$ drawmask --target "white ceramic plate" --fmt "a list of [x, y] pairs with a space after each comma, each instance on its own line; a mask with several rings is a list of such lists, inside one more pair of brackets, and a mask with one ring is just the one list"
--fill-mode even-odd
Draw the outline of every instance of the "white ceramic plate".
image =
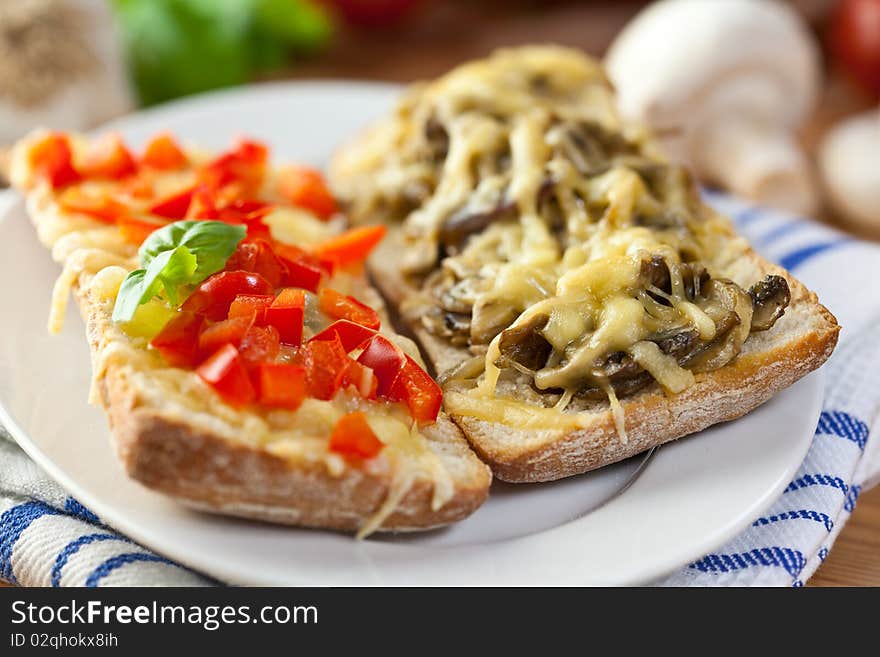
[[[51, 287], [59, 270], [36, 240], [20, 202], [0, 219], [0, 287], [4, 307], [0, 330], [0, 419], [32, 457], [102, 519], [160, 553], [227, 582], [252, 584], [367, 585], [381, 584], [484, 585], [628, 584], [648, 582], [684, 565], [725, 542], [761, 513], [781, 492], [801, 462], [810, 443], [822, 401], [822, 376], [813, 374], [746, 417], [665, 446], [648, 459], [644, 457], [549, 485], [495, 485], [488, 503], [467, 520], [449, 529], [397, 537], [380, 537], [359, 542], [343, 534], [274, 526], [192, 512], [128, 480], [114, 458], [103, 412], [86, 404], [91, 368], [81, 319], [70, 307], [63, 335], [50, 338], [45, 330]], [[303, 83], [262, 86], [207, 95], [131, 116], [112, 125], [136, 144], [160, 129], [170, 129], [187, 140], [214, 148], [223, 148], [234, 135], [247, 134], [271, 143], [276, 158], [324, 164], [334, 148], [392, 105], [395, 87], [352, 83]]]

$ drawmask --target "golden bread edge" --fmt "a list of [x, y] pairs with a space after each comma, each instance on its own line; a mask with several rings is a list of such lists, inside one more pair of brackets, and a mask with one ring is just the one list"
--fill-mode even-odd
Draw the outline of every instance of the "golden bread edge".
[[[146, 486], [204, 510], [278, 523], [354, 531], [380, 509], [392, 486], [389, 473], [371, 473], [349, 466], [340, 476], [330, 475], [323, 463], [302, 460], [294, 462], [252, 445], [233, 443], [221, 435], [191, 423], [148, 402], [128, 378], [124, 367], [111, 360], [96, 382], [110, 424], [115, 450], [128, 475]], [[470, 458], [469, 480], [455, 479], [455, 496], [435, 512], [430, 509], [434, 482], [419, 478], [384, 522], [379, 531], [423, 529], [444, 525], [466, 517], [486, 500], [491, 474], [465, 445], [458, 428], [446, 418], [440, 418], [444, 440], [461, 440], [463, 450], [452, 458]], [[100, 356], [108, 316], [98, 304], [92, 303], [84, 285], [75, 286], [75, 295], [86, 325], [93, 357]]]
[[[816, 329], [764, 352], [744, 354], [720, 369], [696, 375], [696, 384], [676, 395], [667, 395], [655, 384], [645, 391], [621, 400], [628, 439], [624, 443], [618, 434], [610, 407], [596, 413], [589, 427], [570, 431], [522, 429], [467, 416], [452, 414], [452, 418], [461, 428], [481, 459], [488, 463], [497, 478], [512, 483], [530, 483], [556, 480], [602, 467], [721, 422], [735, 419], [749, 412], [824, 363], [835, 347], [840, 329], [835, 318], [802, 283], [785, 270], [768, 262], [750, 249], [741, 256], [750, 259], [763, 272], [783, 275], [790, 282], [792, 297], [788, 312], [808, 311], [815, 314], [818, 325]], [[389, 260], [376, 257], [369, 264], [372, 279], [391, 305], [397, 307], [410, 295], [417, 292], [389, 265]], [[409, 327], [432, 364], [440, 373], [470, 355], [466, 350], [456, 348], [414, 324]], [[392, 229], [389, 243], [399, 236], [399, 231]]]

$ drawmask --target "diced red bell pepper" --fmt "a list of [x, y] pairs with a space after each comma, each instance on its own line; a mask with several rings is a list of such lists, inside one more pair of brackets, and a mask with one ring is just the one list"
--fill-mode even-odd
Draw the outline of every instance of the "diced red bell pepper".
[[265, 164], [268, 159], [269, 151], [266, 145], [258, 141], [247, 139], [239, 139], [234, 151], [237, 157], [243, 161], [256, 164]]
[[270, 363], [275, 361], [279, 355], [281, 346], [278, 331], [272, 326], [265, 327], [253, 326], [245, 335], [241, 342], [239, 350], [248, 368], [253, 368], [262, 363]]
[[332, 340], [309, 341], [302, 350], [304, 363], [307, 371], [307, 378], [310, 395], [315, 398], [325, 400], [332, 399], [342, 386], [349, 363], [353, 362], [347, 355], [340, 342], [337, 338]]
[[228, 220], [236, 220], [241, 221], [259, 219], [267, 215], [274, 209], [274, 205], [267, 202], [254, 199], [243, 199], [233, 196], [232, 198], [226, 199], [220, 198], [221, 218]]
[[357, 411], [343, 416], [338, 420], [331, 435], [329, 443], [329, 449], [346, 457], [358, 459], [369, 459], [377, 456], [384, 446], [369, 426], [366, 416], [363, 412]]
[[313, 254], [293, 245], [276, 242], [273, 247], [275, 252], [286, 266], [287, 270], [286, 277], [287, 285], [294, 287], [302, 287], [311, 291], [317, 291], [323, 277], [332, 275], [336, 263], [327, 259], [318, 257]]
[[228, 315], [229, 318], [242, 317], [252, 317], [255, 325], [263, 327], [266, 323], [266, 312], [276, 298], [272, 295], [237, 295], [230, 307]]
[[254, 271], [264, 278], [277, 288], [284, 284], [287, 272], [286, 264], [275, 254], [268, 242], [261, 240], [257, 242], [257, 256], [254, 262]]
[[312, 292], [316, 292], [320, 284], [324, 273], [323, 269], [316, 265], [303, 260], [287, 260], [285, 259], [281, 261], [284, 267], [283, 283], [287, 286], [303, 288]]
[[242, 339], [253, 324], [254, 316], [236, 317], [218, 322], [204, 328], [199, 336], [199, 352], [204, 356], [212, 354], [224, 344], [231, 344], [237, 348], [241, 345]]
[[284, 363], [264, 363], [258, 366], [259, 396], [260, 403], [269, 406], [296, 410], [307, 396], [307, 387], [306, 370], [302, 366]]
[[335, 335], [339, 339], [346, 352], [350, 352], [363, 345], [377, 332], [359, 324], [343, 319], [335, 322], [323, 330], [312, 337], [311, 340], [333, 340]]
[[35, 175], [38, 179], [46, 181], [53, 189], [58, 188], [80, 181], [82, 177], [74, 167], [72, 150], [67, 136], [59, 133], [50, 133], [41, 139], [32, 146], [28, 156]]
[[147, 144], [141, 159], [141, 164], [154, 168], [164, 170], [170, 170], [182, 168], [187, 164], [188, 158], [170, 133], [160, 133], [152, 138]]
[[260, 275], [276, 288], [285, 284], [286, 264], [274, 252], [269, 243], [261, 239], [251, 239], [241, 242], [227, 262], [226, 268], [230, 270], [236, 269], [256, 273]]
[[58, 198], [58, 202], [61, 208], [68, 212], [84, 214], [107, 223], [114, 223], [119, 217], [128, 213], [129, 209], [127, 205], [113, 198], [107, 193], [86, 193], [79, 186], [63, 191]]
[[116, 222], [124, 239], [130, 243], [137, 245], [141, 244], [156, 230], [166, 225], [164, 222], [155, 222], [142, 219], [129, 215], [122, 215], [117, 218]]
[[278, 192], [287, 201], [295, 206], [308, 210], [322, 220], [326, 220], [338, 212], [338, 206], [319, 171], [305, 167], [297, 166], [289, 166], [280, 170], [278, 174]]
[[320, 244], [313, 248], [313, 254], [334, 261], [339, 267], [345, 267], [362, 262], [384, 237], [387, 231], [385, 225], [374, 225], [353, 228]]
[[268, 156], [268, 151], [265, 146], [257, 142], [242, 140], [230, 151], [219, 156], [214, 160], [203, 167], [199, 172], [199, 180], [211, 187], [216, 189], [232, 183], [241, 185], [241, 193], [249, 195], [257, 192], [262, 184]]
[[310, 252], [296, 246], [290, 244], [279, 242], [274, 242], [273, 247], [277, 255], [286, 261], [300, 262], [307, 265], [312, 268], [318, 269], [323, 271], [325, 275], [330, 276], [334, 273], [335, 262], [329, 259], [320, 257]]
[[394, 381], [388, 394], [388, 398], [393, 401], [402, 401], [406, 404], [410, 414], [417, 422], [424, 423], [435, 422], [442, 404], [442, 392], [438, 384], [421, 368], [417, 362], [407, 355], [405, 365]]
[[[269, 226], [265, 224], [260, 216], [256, 216], [252, 217], [246, 217], [240, 222], [247, 227], [247, 239], [252, 240], [254, 239], [259, 240], [268, 241], [272, 239], [272, 234]], [[238, 222], [230, 222], [233, 223], [240, 223]]]
[[257, 274], [241, 271], [223, 271], [211, 276], [200, 284], [184, 303], [181, 309], [200, 314], [214, 321], [219, 321], [227, 318], [231, 304], [239, 294], [254, 295], [262, 295], [271, 294], [274, 290], [270, 283]]
[[147, 201], [152, 200], [154, 193], [155, 172], [147, 169], [140, 169], [133, 175], [128, 177], [121, 182], [121, 189], [123, 193], [133, 198]]
[[233, 345], [226, 343], [196, 369], [197, 374], [207, 383], [228, 403], [239, 406], [253, 402], [256, 398], [256, 393], [242, 359], [237, 349]]
[[186, 219], [216, 220], [219, 213], [214, 192], [205, 185], [202, 184], [195, 186], [189, 207], [185, 216]]
[[302, 340], [303, 325], [305, 304], [305, 294], [303, 290], [292, 288], [283, 288], [266, 311], [266, 322], [278, 330], [281, 342], [298, 347]]
[[271, 212], [272, 206], [267, 205], [261, 208], [252, 210], [242, 209], [250, 207], [252, 202], [235, 200], [229, 203], [224, 202], [222, 198], [216, 198], [215, 203], [216, 209], [214, 218], [219, 221], [235, 224], [245, 224], [248, 228], [248, 235], [249, 239], [266, 240], [271, 239], [271, 232], [268, 226], [264, 224], [262, 220], [265, 215]]
[[330, 288], [323, 288], [319, 294], [319, 308], [326, 315], [332, 319], [345, 319], [372, 329], [380, 329], [380, 319], [376, 311], [351, 296], [344, 295]]
[[387, 397], [396, 378], [406, 364], [406, 356], [402, 350], [386, 338], [378, 334], [373, 336], [364, 348], [357, 360], [360, 364], [373, 369], [378, 381], [378, 396]]
[[199, 359], [199, 335], [205, 319], [201, 316], [190, 312], [180, 312], [166, 324], [150, 343], [163, 357], [172, 366], [189, 368], [195, 366]]
[[137, 171], [137, 162], [118, 134], [109, 134], [94, 142], [87, 152], [80, 170], [85, 178], [107, 178], [116, 180], [121, 179], [133, 174]]
[[180, 220], [187, 216], [190, 205], [193, 199], [194, 191], [194, 187], [189, 187], [169, 195], [157, 201], [147, 209], [152, 214], [175, 220]]
[[378, 391], [378, 380], [373, 370], [353, 360], [349, 363], [344, 375], [342, 383], [343, 387], [353, 386], [362, 398], [369, 400], [376, 399]]
[[256, 259], [259, 248], [258, 243], [245, 240], [240, 242], [233, 253], [227, 261], [226, 265], [226, 269], [233, 270], [238, 270], [255, 272]]

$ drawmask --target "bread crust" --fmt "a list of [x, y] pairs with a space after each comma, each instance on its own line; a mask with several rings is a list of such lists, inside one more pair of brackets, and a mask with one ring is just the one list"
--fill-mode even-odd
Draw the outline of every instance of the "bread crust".
[[[593, 405], [593, 415], [588, 426], [572, 431], [553, 429], [539, 430], [518, 428], [468, 416], [452, 414], [453, 420], [461, 427], [472, 446], [499, 479], [513, 483], [529, 483], [550, 481], [586, 472], [627, 458], [651, 448], [722, 422], [735, 419], [749, 412], [824, 363], [835, 348], [840, 328], [834, 316], [818, 302], [817, 297], [787, 271], [764, 260], [749, 249], [740, 257], [756, 273], [782, 275], [788, 280], [792, 297], [786, 313], [788, 317], [763, 334], [753, 334], [745, 344], [758, 349], [748, 349], [731, 363], [717, 370], [695, 375], [695, 384], [678, 394], [667, 394], [655, 383], [639, 393], [621, 400], [627, 436], [625, 441], [618, 435], [608, 402]], [[399, 307], [418, 291], [407, 282], [394, 267], [388, 252], [400, 250], [401, 230], [394, 230], [369, 263], [372, 279], [392, 305]], [[402, 314], [440, 375], [471, 356], [466, 349], [457, 348], [427, 332], [419, 323], [420, 311]]]
[[[111, 427], [116, 453], [129, 476], [148, 487], [166, 494], [190, 506], [207, 511], [289, 525], [356, 531], [380, 509], [391, 489], [393, 472], [373, 472], [350, 465], [338, 476], [331, 474], [321, 461], [292, 460], [248, 444], [231, 442], [224, 436], [194, 424], [147, 399], [129, 379], [123, 366], [110, 361], [96, 382]], [[463, 474], [454, 478], [455, 495], [439, 509], [432, 509], [434, 482], [418, 478], [377, 531], [406, 531], [438, 527], [463, 519], [475, 511], [488, 497], [491, 472], [469, 449], [458, 428], [443, 415], [428, 436], [430, 443], [444, 443], [445, 450], [437, 452], [441, 460], [465, 460], [449, 471]], [[74, 291], [86, 324], [93, 357], [106, 348], [107, 312], [90, 298], [85, 286], [79, 285]]]
[[[149, 488], [160, 491], [192, 507], [208, 511], [283, 524], [351, 531], [358, 530], [379, 510], [392, 488], [392, 474], [348, 466], [339, 476], [332, 475], [321, 461], [291, 460], [256, 446], [230, 442], [226, 437], [196, 425], [151, 402], [127, 376], [125, 368], [111, 361], [96, 381], [110, 424], [116, 452], [128, 475]], [[377, 531], [406, 531], [439, 527], [467, 517], [486, 500], [491, 480], [491, 471], [472, 454], [458, 428], [443, 415], [428, 436], [431, 443], [443, 443], [444, 450], [436, 452], [447, 467], [450, 460], [465, 460], [453, 467], [455, 489], [453, 497], [437, 510], [432, 509], [434, 482], [419, 477]], [[102, 305], [92, 302], [81, 284], [75, 292], [86, 323], [93, 356], [104, 348], [107, 317]]]
[[[18, 146], [19, 164], [16, 185], [26, 193], [28, 213], [41, 241], [65, 269], [76, 273], [71, 287], [85, 323], [95, 372], [95, 394], [108, 416], [114, 448], [126, 472], [134, 479], [189, 506], [212, 512], [284, 524], [349, 531], [359, 530], [379, 512], [396, 483], [395, 463], [346, 463], [332, 471], [323, 459], [275, 453], [256, 442], [242, 439], [242, 426], [202, 412], [210, 421], [201, 421], [180, 400], [161, 395], [148, 384], [152, 371], [136, 373], [136, 367], [125, 358], [104, 358], [121, 345], [126, 353], [136, 349], [111, 321], [112, 303], [91, 292], [91, 284], [106, 259], [82, 257], [106, 254], [87, 240], [78, 240], [77, 233], [99, 235], [112, 248], [106, 260], [130, 268], [133, 249], [120, 238], [115, 228], [82, 216], [68, 216], [59, 210], [53, 192], [44, 186], [30, 187], [25, 142]], [[453, 495], [438, 508], [433, 508], [436, 481], [421, 471], [376, 531], [404, 531], [428, 529], [452, 523], [471, 514], [487, 499], [492, 471], [474, 454], [457, 426], [442, 412], [436, 424], [421, 429], [430, 449], [451, 477]], [[67, 242], [62, 250], [58, 248], [61, 237]], [[161, 370], [176, 370], [159, 363]]]

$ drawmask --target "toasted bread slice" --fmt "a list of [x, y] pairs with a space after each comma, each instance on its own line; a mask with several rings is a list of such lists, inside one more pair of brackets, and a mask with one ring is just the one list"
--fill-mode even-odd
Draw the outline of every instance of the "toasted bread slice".
[[741, 416], [823, 363], [836, 345], [839, 326], [813, 294], [788, 273], [758, 257], [728, 221], [703, 204], [686, 170], [666, 160], [645, 127], [625, 122], [617, 113], [613, 89], [597, 61], [575, 50], [552, 46], [526, 46], [497, 51], [485, 59], [469, 62], [404, 94], [395, 110], [337, 153], [330, 167], [331, 180], [355, 221], [387, 221], [393, 232], [370, 261], [373, 280], [419, 340], [445, 388], [444, 406], [497, 477], [512, 482], [548, 481], [592, 470], [717, 423]]
[[[563, 416], [578, 413], [580, 428], [555, 428], [551, 422], [542, 426], [540, 419], [522, 425], [500, 423], [452, 412], [452, 416], [476, 450], [500, 480], [516, 483], [550, 481], [602, 467], [720, 422], [732, 420], [746, 414], [824, 363], [835, 347], [840, 328], [832, 314], [818, 302], [817, 297], [788, 272], [763, 259], [742, 243], [740, 256], [732, 260], [725, 274], [745, 288], [770, 273], [787, 278], [792, 298], [784, 314], [769, 331], [752, 334], [745, 342], [741, 354], [731, 363], [717, 370], [696, 374], [696, 383], [677, 394], [665, 393], [657, 383], [620, 401], [625, 420], [626, 440], [618, 432], [609, 402], [573, 399]], [[408, 313], [406, 300], [419, 292], [400, 274], [392, 254], [401, 252], [401, 229], [394, 229], [369, 262], [372, 278], [393, 307], [403, 308], [402, 317], [417, 338], [440, 377], [471, 357], [469, 350], [455, 347], [422, 328], [417, 305]], [[498, 389], [503, 396], [533, 399], [537, 409], [553, 403], [542, 403], [541, 397], [525, 383], [511, 383]], [[453, 388], [446, 386], [447, 399], [456, 394]]]
[[[442, 412], [436, 423], [420, 429], [426, 451], [420, 468], [405, 459], [382, 455], [368, 461], [351, 461], [329, 453], [320, 440], [283, 439], [284, 429], [292, 419], [256, 408], [237, 409], [224, 403], [194, 372], [168, 366], [159, 355], [132, 340], [111, 319], [116, 289], [125, 272], [135, 267], [135, 248], [124, 241], [116, 227], [60, 210], [54, 191], [33, 181], [26, 158], [29, 141], [19, 144], [12, 178], [27, 197], [28, 211], [42, 242], [65, 269], [56, 288], [56, 303], [72, 288], [86, 324], [94, 369], [93, 401], [101, 402], [109, 418], [115, 449], [127, 473], [145, 486], [171, 496], [184, 504], [212, 512], [284, 524], [352, 531], [407, 531], [441, 526], [465, 518], [486, 500], [492, 473], [472, 452], [457, 426]], [[312, 425], [311, 436], [330, 430], [317, 408], [313, 417], [306, 402], [296, 413], [301, 423]], [[370, 298], [370, 289], [365, 287], [363, 298]]]

